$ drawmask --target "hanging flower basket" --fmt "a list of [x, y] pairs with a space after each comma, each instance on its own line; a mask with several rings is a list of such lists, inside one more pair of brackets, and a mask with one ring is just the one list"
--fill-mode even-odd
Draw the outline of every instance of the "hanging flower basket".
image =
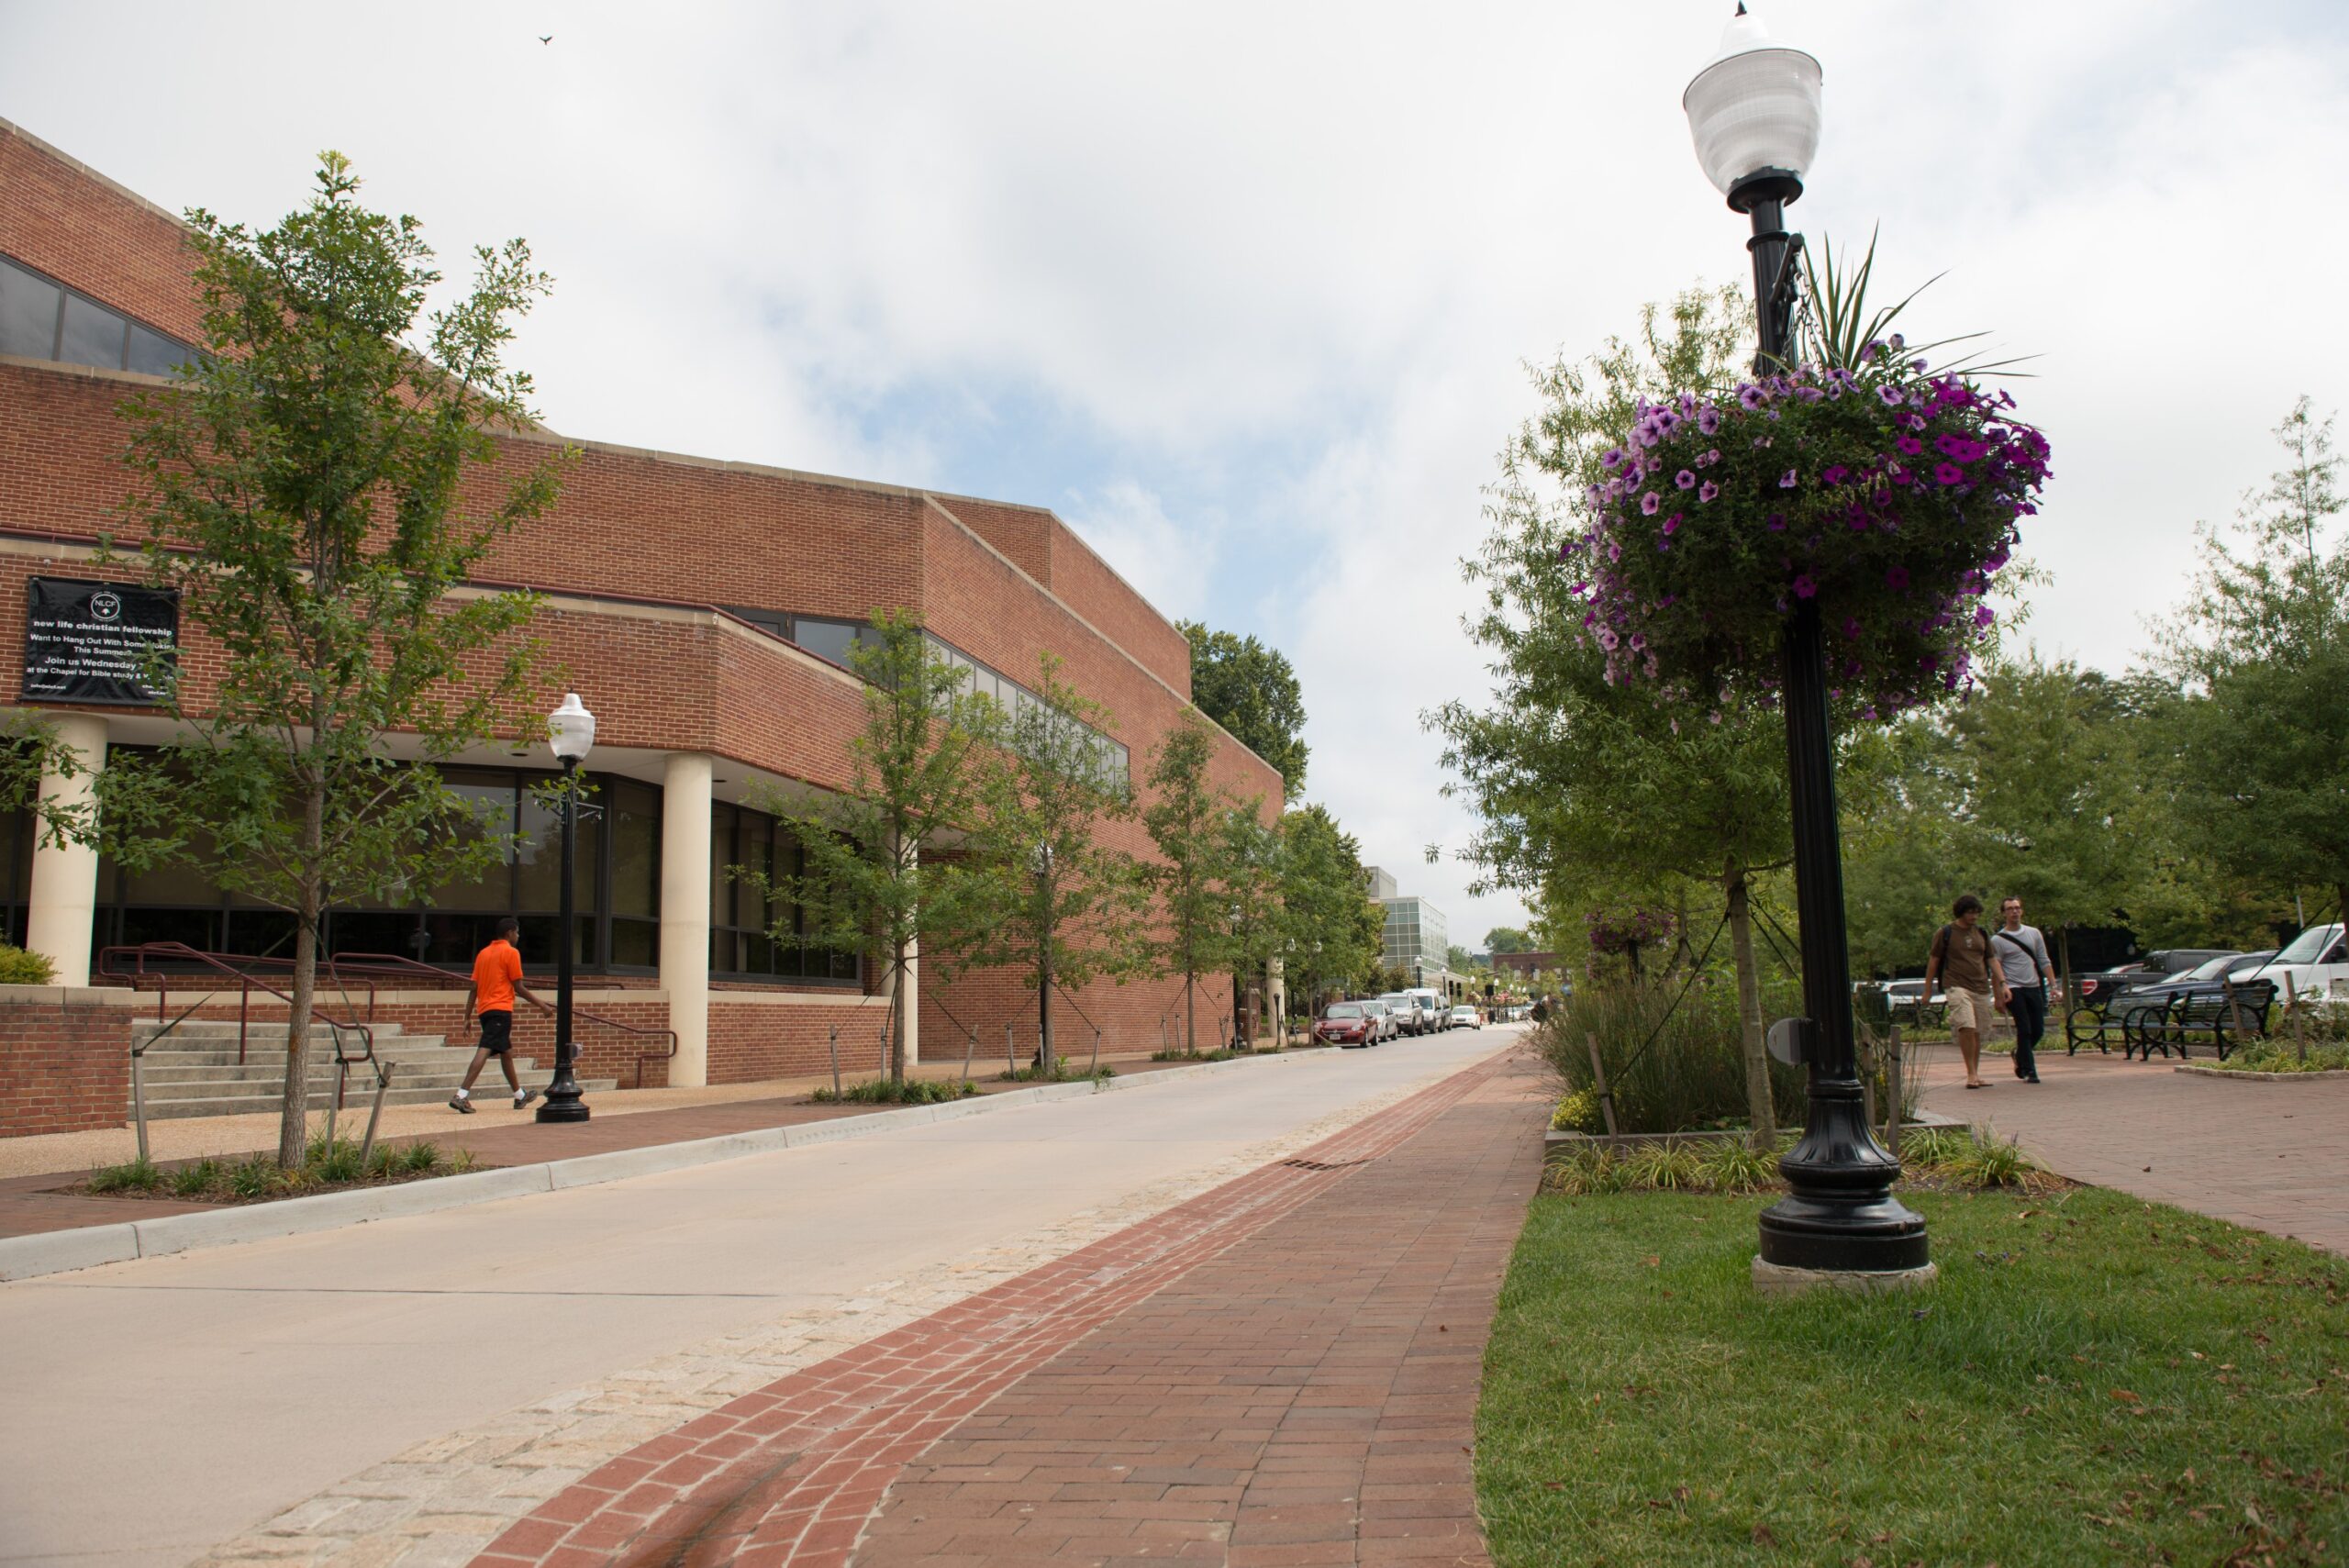
[[1928, 376], [1924, 361], [1899, 358], [1898, 339], [1870, 348], [1862, 371], [1804, 367], [1740, 386], [1719, 402], [1688, 394], [1642, 408], [1627, 440], [1602, 459], [1610, 477], [1586, 494], [1586, 524], [1561, 550], [1585, 608], [1583, 628], [1605, 653], [1610, 681], [1653, 680], [1708, 706], [1744, 698], [1775, 701], [1784, 623], [1799, 603], [1814, 603], [1824, 630], [1830, 684], [1864, 717], [1886, 717], [1962, 687], [1995, 618], [1984, 598], [2017, 542], [2017, 518], [2032, 514], [2048, 470], [2048, 443], [2038, 430], [2012, 417], [2013, 399], [1954, 375]]
[[1676, 929], [1675, 916], [1667, 910], [1636, 906], [1626, 909], [1591, 911], [1586, 917], [1587, 942], [1593, 951], [1609, 954], [1635, 953], [1640, 949], [1670, 938]]

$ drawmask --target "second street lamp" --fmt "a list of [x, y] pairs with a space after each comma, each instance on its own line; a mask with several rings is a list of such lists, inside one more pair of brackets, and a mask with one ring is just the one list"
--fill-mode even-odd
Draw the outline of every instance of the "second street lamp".
[[[1803, 1138], [1779, 1162], [1791, 1192], [1761, 1216], [1756, 1284], [1796, 1284], [1806, 1271], [1919, 1280], [1932, 1273], [1924, 1222], [1890, 1194], [1900, 1165], [1871, 1135], [1857, 1074], [1825, 659], [1817, 601], [1798, 596], [1787, 620], [1783, 639], [1785, 706], [1805, 1017], [1773, 1030], [1774, 1040], [1790, 1040], [1808, 1073], [1808, 1114]], [[1775, 43], [1741, 3], [1714, 60], [1690, 83], [1683, 100], [1700, 163], [1733, 209], [1749, 215], [1759, 324], [1758, 374], [1782, 373], [1795, 356], [1790, 329], [1801, 240], [1784, 230], [1783, 208], [1799, 197], [1820, 136], [1821, 71], [1811, 55]]]
[[574, 692], [548, 718], [549, 745], [562, 768], [557, 1001], [555, 1018], [555, 1070], [535, 1119], [542, 1123], [583, 1122], [591, 1118], [576, 1075], [573, 1025], [575, 927], [575, 856], [578, 770], [593, 744], [596, 722]]

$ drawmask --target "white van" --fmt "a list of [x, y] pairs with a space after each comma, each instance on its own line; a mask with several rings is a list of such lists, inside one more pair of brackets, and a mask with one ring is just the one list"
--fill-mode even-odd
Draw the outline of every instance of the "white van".
[[1450, 1006], [1440, 991], [1431, 987], [1419, 987], [1407, 990], [1403, 995], [1412, 999], [1419, 1012], [1422, 1033], [1441, 1032], [1451, 1028]]

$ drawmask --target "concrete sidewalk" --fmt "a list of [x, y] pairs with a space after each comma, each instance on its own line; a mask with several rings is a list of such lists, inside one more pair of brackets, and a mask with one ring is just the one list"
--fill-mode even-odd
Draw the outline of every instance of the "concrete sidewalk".
[[1464, 1071], [1316, 1146], [903, 1329], [744, 1396], [596, 1469], [506, 1531], [477, 1562], [488, 1568], [583, 1568], [591, 1563], [732, 1563], [759, 1568], [985, 1568], [1182, 1558], [1248, 1568], [1291, 1564], [1486, 1563], [1469, 1464], [1481, 1354], [1508, 1259], [1539, 1176], [1551, 1082], [1542, 1065], [1521, 1053]]
[[326, 1232], [127, 1262], [0, 1286], [0, 1385], [39, 1421], [0, 1423], [0, 1509], [15, 1562], [184, 1563], [219, 1545], [224, 1559], [318, 1561], [347, 1551], [414, 1568], [467, 1561], [499, 1530], [597, 1465], [740, 1396], [1073, 1251], [1300, 1149], [1514, 1043], [1516, 1030], [1490, 1030], [1180, 1078], [1144, 1093], [1093, 1095]]
[[1965, 1091], [1962, 1062], [1953, 1048], [1929, 1048], [1923, 1054], [1924, 1107], [2017, 1140], [2040, 1162], [2065, 1175], [2349, 1254], [2349, 1081], [2243, 1082], [2175, 1072], [2166, 1059], [2147, 1062], [2089, 1051], [2068, 1057], [2061, 1047], [2038, 1051], [2039, 1085], [2014, 1079], [2009, 1057], [1986, 1054], [1981, 1066], [1987, 1089]]

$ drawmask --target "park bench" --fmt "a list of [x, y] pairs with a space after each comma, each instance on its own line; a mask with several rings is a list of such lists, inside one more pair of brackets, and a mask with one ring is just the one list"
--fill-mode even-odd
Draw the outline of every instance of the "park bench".
[[2156, 1035], [2148, 1030], [2147, 1050], [2175, 1046], [2181, 1061], [2188, 1058], [2188, 1040], [2196, 1036], [2207, 1036], [2221, 1061], [2245, 1038], [2265, 1036], [2269, 1013], [2278, 988], [2273, 981], [2258, 980], [2180, 995], [2171, 1004]]

